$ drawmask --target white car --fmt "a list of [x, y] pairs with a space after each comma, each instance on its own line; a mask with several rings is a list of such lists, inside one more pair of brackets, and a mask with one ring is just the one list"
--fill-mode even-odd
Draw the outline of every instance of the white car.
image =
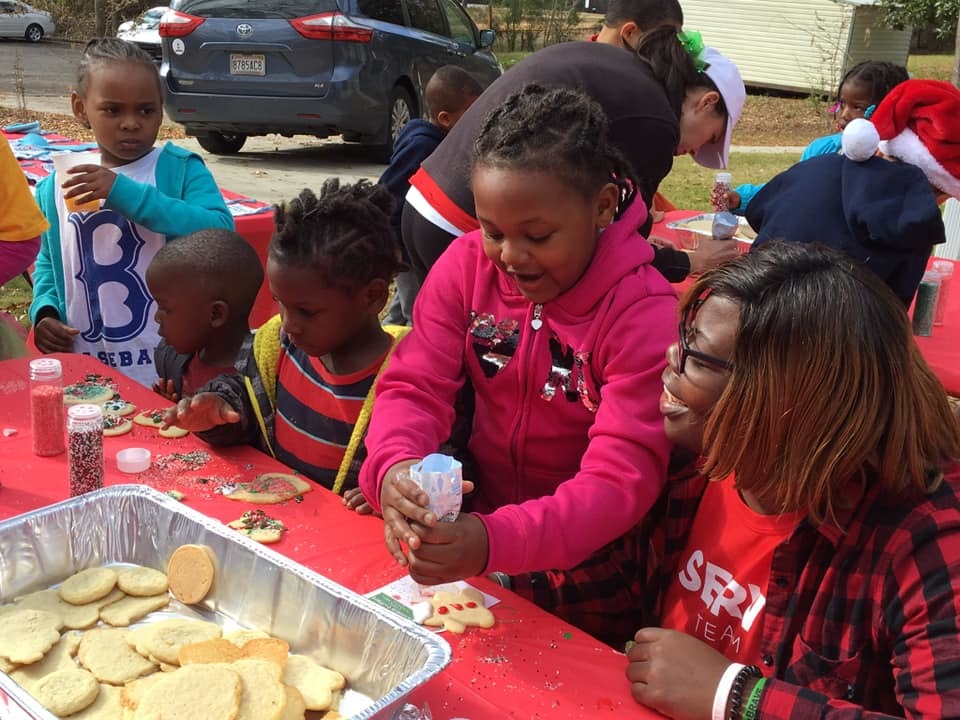
[[46, 35], [51, 35], [56, 29], [50, 13], [32, 7], [18, 0], [0, 0], [0, 37], [12, 37], [23, 38], [30, 42], [38, 42]]
[[162, 55], [161, 39], [159, 33], [160, 20], [169, 9], [167, 6], [157, 6], [149, 9], [140, 14], [135, 20], [124, 22], [118, 27], [117, 38], [135, 43], [150, 54], [159, 65]]

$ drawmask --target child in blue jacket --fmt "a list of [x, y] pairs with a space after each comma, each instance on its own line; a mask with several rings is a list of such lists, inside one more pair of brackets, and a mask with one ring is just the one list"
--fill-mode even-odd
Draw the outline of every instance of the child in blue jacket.
[[[34, 274], [34, 299], [30, 309], [36, 347], [42, 352], [76, 352], [89, 354], [148, 387], [156, 378], [152, 354], [159, 341], [152, 300], [144, 279], [146, 268], [160, 247], [170, 238], [213, 227], [233, 229], [233, 221], [211, 174], [197, 155], [168, 143], [164, 148], [154, 148], [162, 119], [162, 97], [159, 75], [149, 55], [131, 43], [109, 38], [90, 41], [78, 68], [78, 87], [71, 99], [74, 116], [93, 131], [100, 150], [100, 164], [77, 165], [63, 178], [54, 173], [37, 186], [37, 200], [51, 227], [43, 236]], [[99, 210], [82, 212], [68, 211], [66, 200], [82, 202], [101, 201]]]

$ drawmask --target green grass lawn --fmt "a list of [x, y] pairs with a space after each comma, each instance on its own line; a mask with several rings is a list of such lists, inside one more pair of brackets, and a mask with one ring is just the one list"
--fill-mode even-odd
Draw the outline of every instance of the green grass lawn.
[[25, 327], [29, 327], [28, 309], [33, 295], [30, 287], [21, 276], [0, 287], [0, 311], [8, 313], [22, 323]]
[[[660, 192], [679, 208], [686, 209], [710, 211], [710, 192], [716, 171], [699, 166], [688, 156], [675, 158], [672, 171], [660, 185]], [[729, 170], [733, 177], [734, 186], [746, 183], [761, 183], [769, 180], [799, 160], [799, 155], [794, 153], [731, 153], [729, 161]]]
[[917, 54], [910, 56], [907, 65], [908, 71], [912, 77], [950, 81], [952, 73], [954, 59], [953, 55], [941, 54], [933, 54], [925, 55]]

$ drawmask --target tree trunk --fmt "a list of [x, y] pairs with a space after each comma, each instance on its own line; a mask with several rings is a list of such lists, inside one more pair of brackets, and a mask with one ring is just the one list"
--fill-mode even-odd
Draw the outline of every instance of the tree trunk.
[[952, 82], [956, 87], [960, 87], [960, 13], [958, 13], [957, 28], [957, 33], [955, 41], [955, 53], [952, 77]]

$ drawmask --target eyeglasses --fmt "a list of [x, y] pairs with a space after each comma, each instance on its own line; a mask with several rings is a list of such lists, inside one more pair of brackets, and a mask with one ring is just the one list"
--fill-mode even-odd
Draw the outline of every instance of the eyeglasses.
[[698, 360], [722, 369], [731, 371], [735, 368], [733, 363], [699, 351], [690, 347], [689, 338], [693, 332], [691, 323], [697, 309], [703, 301], [699, 301], [689, 307], [679, 325], [678, 331], [679, 337], [679, 374], [684, 374], [686, 361], [689, 356]]

